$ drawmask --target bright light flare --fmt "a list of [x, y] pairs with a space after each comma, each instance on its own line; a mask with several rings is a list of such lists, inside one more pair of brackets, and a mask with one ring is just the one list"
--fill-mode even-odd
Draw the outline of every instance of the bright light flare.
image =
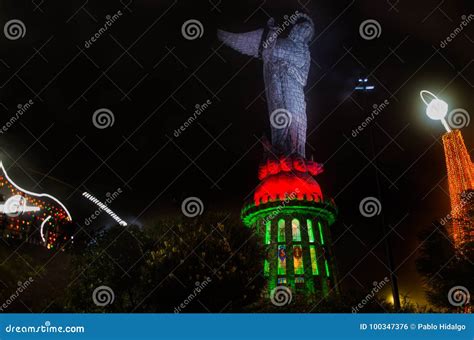
[[[445, 118], [448, 112], [448, 104], [444, 101], [438, 98], [436, 95], [429, 91], [425, 90], [420, 92], [420, 97], [427, 107], [426, 109], [426, 113], [429, 118], [433, 120], [440, 120], [448, 133], [451, 129], [447, 123]], [[426, 97], [431, 98], [431, 100], [427, 101]]]

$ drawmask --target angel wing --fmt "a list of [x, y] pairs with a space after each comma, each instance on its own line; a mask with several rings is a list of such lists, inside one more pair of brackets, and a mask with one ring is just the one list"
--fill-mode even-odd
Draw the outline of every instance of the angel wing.
[[223, 42], [226, 45], [243, 54], [259, 58], [259, 51], [264, 29], [258, 29], [258, 30], [242, 33], [233, 33], [221, 30], [218, 30], [217, 35], [219, 40]]

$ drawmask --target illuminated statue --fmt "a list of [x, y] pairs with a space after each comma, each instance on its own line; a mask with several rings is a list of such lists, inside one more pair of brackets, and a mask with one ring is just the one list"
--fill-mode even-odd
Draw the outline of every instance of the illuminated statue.
[[266, 250], [266, 255], [263, 260], [263, 274], [267, 281], [266, 293], [273, 305], [280, 306], [291, 303], [291, 296], [300, 295], [305, 299], [322, 298], [338, 292], [337, 279], [337, 272], [331, 248], [330, 227], [335, 221], [337, 210], [333, 201], [329, 198], [324, 197], [320, 186], [314, 177], [323, 171], [323, 165], [305, 157], [306, 132], [307, 126], [306, 106], [304, 89], [306, 85], [311, 61], [309, 44], [314, 32], [313, 22], [308, 16], [296, 12], [277, 27], [273, 19], [269, 20], [265, 28], [245, 33], [233, 33], [218, 31], [218, 38], [225, 44], [241, 53], [262, 59], [266, 95], [271, 127], [271, 145], [264, 141], [264, 155], [258, 169], [258, 177], [260, 181], [254, 192], [253, 197], [247, 201], [241, 211], [241, 219], [246, 226], [252, 228], [261, 238]]
[[295, 20], [289, 20], [293, 24], [286, 38], [280, 37], [281, 33], [290, 25], [286, 21], [283, 27], [275, 27], [273, 18], [268, 21], [266, 28], [244, 33], [232, 33], [220, 30], [218, 32], [218, 38], [224, 43], [237, 51], [263, 60], [263, 66], [266, 95], [270, 117], [272, 143], [273, 151], [279, 155], [288, 156], [295, 154], [305, 158], [306, 129], [307, 129], [306, 106], [304, 88], [306, 84], [311, 61], [310, 57], [309, 44], [314, 32], [313, 22], [307, 15], [299, 13], [293, 16]]

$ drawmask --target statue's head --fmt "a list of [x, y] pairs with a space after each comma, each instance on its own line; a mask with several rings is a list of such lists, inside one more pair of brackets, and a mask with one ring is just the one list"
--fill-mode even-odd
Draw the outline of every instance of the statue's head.
[[313, 35], [314, 31], [314, 27], [312, 22], [310, 18], [305, 17], [303, 17], [294, 25], [289, 34], [289, 38], [294, 41], [298, 42], [309, 43]]

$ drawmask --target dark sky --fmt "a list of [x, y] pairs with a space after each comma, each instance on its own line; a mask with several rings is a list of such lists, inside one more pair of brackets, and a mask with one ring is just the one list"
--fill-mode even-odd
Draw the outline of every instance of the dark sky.
[[[262, 27], [271, 15], [279, 21], [296, 10], [308, 13], [315, 22], [316, 36], [311, 44], [312, 62], [307, 89], [308, 135], [307, 153], [325, 165], [325, 172], [317, 178], [327, 196], [333, 196], [340, 210], [339, 222], [332, 228], [335, 250], [344, 286], [367, 287], [387, 276], [383, 244], [374, 247], [382, 236], [379, 218], [366, 219], [359, 213], [359, 201], [368, 196], [378, 197], [382, 203], [383, 219], [391, 227], [395, 258], [401, 278], [401, 291], [417, 298], [421, 296], [420, 278], [414, 276], [418, 231], [450, 210], [441, 137], [443, 129], [440, 123], [428, 120], [418, 94], [421, 89], [431, 90], [450, 103], [450, 110], [459, 107], [473, 113], [472, 95], [474, 84], [474, 20], [444, 49], [439, 44], [462, 23], [462, 16], [474, 13], [472, 2], [467, 1], [307, 1], [93, 1], [44, 1], [37, 7], [30, 1], [7, 0], [0, 3], [1, 23], [17, 18], [26, 25], [26, 35], [17, 41], [0, 36], [0, 111], [3, 125], [15, 112], [17, 105], [33, 100], [34, 104], [8, 131], [0, 135], [1, 158], [17, 182], [28, 189], [55, 194], [64, 200], [79, 224], [93, 209], [79, 195], [85, 189], [103, 200], [106, 193], [122, 188], [124, 192], [112, 205], [112, 209], [129, 222], [145, 223], [161, 214], [179, 213], [182, 200], [189, 196], [199, 196], [207, 210], [229, 210], [236, 214], [257, 184], [257, 166], [263, 151], [257, 139], [269, 132], [268, 114], [265, 103], [261, 61], [240, 55], [219, 43], [214, 35], [218, 27], [240, 33]], [[370, 126], [354, 138], [350, 134], [367, 116], [372, 106], [386, 101], [390, 103]], [[114, 126], [98, 130], [92, 123], [92, 114], [99, 108], [111, 109], [115, 118]], [[213, 102], [199, 118], [177, 138], [172, 134], [193, 112], [195, 105], [208, 101]], [[365, 41], [359, 33], [359, 24], [368, 19], [376, 19], [381, 27], [381, 37]], [[200, 20], [204, 30], [202, 37], [195, 40], [185, 40], [180, 27], [189, 19]], [[120, 11], [124, 14], [88, 49], [84, 45], [106, 21], [105, 17]], [[367, 74], [376, 90], [368, 96], [352, 92], [356, 79]], [[473, 128], [472, 124], [462, 129], [468, 147], [474, 147]], [[381, 196], [376, 186], [376, 166], [380, 171]], [[375, 142], [373, 151], [370, 141], [371, 128]]]

